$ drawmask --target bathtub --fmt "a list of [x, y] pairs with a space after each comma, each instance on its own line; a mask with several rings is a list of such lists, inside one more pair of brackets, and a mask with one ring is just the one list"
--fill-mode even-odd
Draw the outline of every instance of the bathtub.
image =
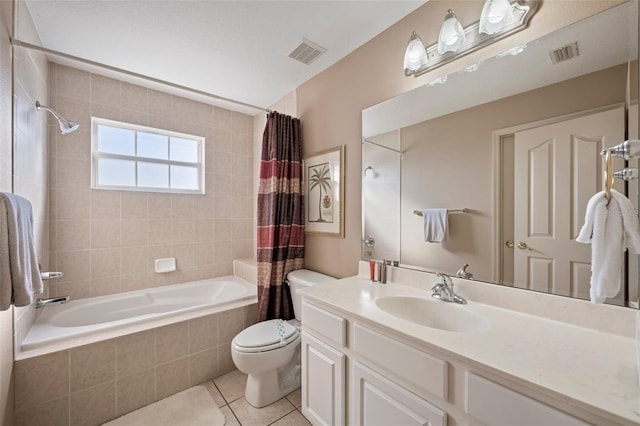
[[238, 277], [227, 276], [212, 279], [111, 295], [71, 301], [65, 304], [49, 305], [43, 308], [41, 313], [23, 340], [16, 349], [16, 359], [23, 359], [94, 342], [187, 320], [257, 302], [257, 286]]

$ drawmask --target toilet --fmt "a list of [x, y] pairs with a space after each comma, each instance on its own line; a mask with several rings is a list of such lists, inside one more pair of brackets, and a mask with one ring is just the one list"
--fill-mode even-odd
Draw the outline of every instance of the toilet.
[[304, 269], [289, 272], [287, 279], [291, 292], [296, 320], [284, 321], [278, 319], [261, 322], [248, 327], [236, 335], [232, 341], [231, 348], [232, 358], [237, 369], [248, 375], [244, 397], [253, 406], [258, 408], [271, 404], [299, 387], [301, 364], [300, 344], [301, 338], [299, 326], [301, 321], [301, 297], [296, 294], [298, 288], [310, 286], [336, 280], [335, 278], [316, 272]]

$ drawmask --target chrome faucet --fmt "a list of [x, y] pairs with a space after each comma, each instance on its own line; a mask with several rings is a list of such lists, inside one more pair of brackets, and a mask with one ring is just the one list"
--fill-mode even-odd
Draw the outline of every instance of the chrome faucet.
[[60, 296], [62, 297], [57, 297], [45, 299], [39, 298], [36, 301], [36, 308], [41, 308], [47, 305], [54, 304], [62, 304], [66, 303], [70, 300], [70, 296]]
[[473, 278], [473, 274], [469, 272], [468, 273], [466, 269], [469, 267], [469, 264], [465, 264], [457, 271], [456, 275], [460, 278], [472, 280]]
[[437, 276], [442, 278], [443, 282], [435, 284], [432, 289], [433, 293], [431, 297], [439, 299], [446, 302], [452, 302], [460, 304], [467, 304], [467, 300], [462, 297], [455, 294], [453, 290], [453, 283], [451, 279], [448, 275], [439, 273], [438, 272]]

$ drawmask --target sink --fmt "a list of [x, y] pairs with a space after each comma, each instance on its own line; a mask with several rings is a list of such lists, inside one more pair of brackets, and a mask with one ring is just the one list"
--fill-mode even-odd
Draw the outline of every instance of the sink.
[[393, 296], [391, 297], [382, 297], [375, 300], [376, 305], [382, 310], [389, 314], [401, 319], [420, 325], [447, 331], [471, 333], [485, 331], [490, 328], [490, 322], [482, 316], [468, 310], [467, 306], [451, 303], [414, 297], [401, 297]]

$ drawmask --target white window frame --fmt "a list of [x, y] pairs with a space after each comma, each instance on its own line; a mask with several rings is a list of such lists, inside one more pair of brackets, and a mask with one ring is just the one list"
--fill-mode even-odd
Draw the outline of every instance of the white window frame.
[[[91, 189], [97, 189], [127, 191], [168, 193], [189, 194], [205, 194], [205, 138], [203, 137], [155, 128], [100, 118], [91, 117], [91, 150], [92, 154], [91, 169]], [[148, 187], [137, 186], [138, 176], [137, 170], [139, 161], [161, 164], [194, 167], [198, 168], [198, 189], [192, 190], [188, 189]], [[137, 155], [137, 142], [138, 132], [150, 133], [159, 135], [196, 141], [198, 145], [198, 162], [186, 162], [143, 157]], [[126, 160], [135, 162], [136, 172], [136, 186], [124, 186], [104, 185], [98, 184], [98, 160], [104, 158]], [[135, 131], [135, 155], [127, 155], [107, 153], [98, 151], [98, 125], [102, 125], [122, 129]], [[169, 167], [169, 184], [171, 181], [171, 167]]]

